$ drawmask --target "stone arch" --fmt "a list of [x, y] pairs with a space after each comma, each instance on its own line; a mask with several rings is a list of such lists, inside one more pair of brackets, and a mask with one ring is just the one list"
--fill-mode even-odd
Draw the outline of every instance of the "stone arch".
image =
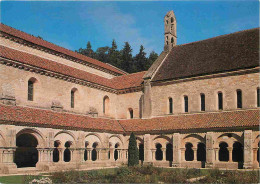
[[117, 135], [111, 135], [109, 138], [109, 143], [111, 143], [112, 147], [115, 147], [116, 144], [119, 143], [119, 147], [122, 148], [124, 148], [124, 144], [121, 136]]
[[156, 150], [156, 145], [159, 144], [163, 145], [162, 146], [162, 148], [166, 148], [167, 143], [172, 143], [172, 138], [169, 137], [165, 135], [158, 135], [160, 136], [156, 136], [153, 140], [153, 145]]
[[59, 132], [55, 134], [54, 139], [54, 141], [59, 141], [60, 143], [60, 147], [61, 147], [65, 148], [65, 144], [67, 141], [71, 142], [71, 147], [73, 147], [76, 139], [75, 140], [75, 136], [72, 132], [65, 130], [61, 131], [59, 131]]
[[101, 147], [103, 146], [103, 144], [101, 136], [97, 133], [88, 133], [85, 137], [85, 144], [88, 143], [89, 147], [92, 147], [95, 142], [98, 143], [98, 146]]
[[253, 148], [258, 148], [258, 144], [260, 141], [260, 135], [257, 135], [254, 140], [253, 143]]
[[201, 143], [205, 144], [206, 141], [204, 140], [206, 139], [201, 136], [197, 134], [190, 134], [186, 136], [182, 139], [182, 147], [185, 147], [186, 143], [189, 142], [193, 145], [194, 148], [196, 148], [199, 143]]
[[16, 134], [16, 138], [17, 137], [23, 134], [29, 134], [34, 136], [38, 142], [38, 146], [36, 147], [45, 147], [46, 144], [45, 143], [44, 137], [42, 133], [38, 130], [34, 128], [25, 128], [21, 130]]
[[228, 145], [228, 147], [233, 147], [234, 142], [236, 142], [236, 141], [242, 144], [243, 146], [243, 138], [235, 133], [224, 133], [222, 134], [218, 137], [216, 142], [215, 143], [216, 145], [214, 146], [218, 147], [221, 142], [226, 142]]

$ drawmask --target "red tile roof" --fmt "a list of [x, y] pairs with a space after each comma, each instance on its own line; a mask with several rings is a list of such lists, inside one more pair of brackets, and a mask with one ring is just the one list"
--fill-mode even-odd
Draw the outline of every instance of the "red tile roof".
[[143, 133], [179, 131], [183, 131], [201, 129], [227, 128], [238, 127], [259, 127], [259, 117], [260, 119], [259, 109], [251, 110], [243, 110], [226, 112], [204, 113], [199, 114], [177, 115], [147, 119], [116, 120], [100, 118], [92, 118], [87, 116], [61, 112], [55, 112], [50, 110], [46, 110], [26, 107], [4, 105], [0, 104], [0, 122], [8, 124], [11, 123], [16, 125], [39, 126], [70, 129], [87, 130], [106, 132], [116, 132], [120, 133], [124, 132], [131, 133], [129, 132]]
[[117, 121], [108, 119], [96, 118], [92, 118], [87, 116], [68, 113], [62, 113], [56, 112], [49, 110], [38, 109], [26, 107], [0, 105], [0, 122], [2, 121], [5, 123], [13, 123], [18, 125], [33, 126], [38, 126], [58, 128], [72, 129], [85, 130], [99, 131], [118, 132], [123, 132], [123, 130]]
[[141, 84], [143, 80], [142, 78], [145, 73], [146, 72], [140, 72], [132, 74], [124, 75], [112, 78], [113, 79], [108, 79], [91, 73], [74, 68], [63, 64], [58, 63], [53, 61], [30, 54], [9, 48], [2, 46], [0, 46], [0, 56], [9, 59], [16, 61], [33, 66], [39, 67], [39, 68], [69, 76], [84, 80], [114, 89], [122, 89], [141, 86]]
[[125, 120], [121, 120], [120, 123], [123, 128], [129, 132], [136, 131], [136, 132], [169, 131], [175, 130], [176, 131], [186, 130], [205, 129], [221, 128], [244, 127], [248, 127], [259, 126], [260, 114], [258, 108], [257, 110], [247, 110], [218, 112], [204, 113], [194, 114], [180, 115], [176, 115], [164, 117], [158, 117], [150, 119], [141, 119]]
[[59, 52], [78, 59], [83, 61], [97, 66], [114, 72], [120, 74], [125, 74], [125, 73], [121, 71], [116, 69], [116, 68], [106, 64], [102, 62], [97, 60], [83, 55], [67, 49], [56, 45], [47, 41], [44, 40], [31, 35], [13, 28], [4, 24], [0, 23], [0, 31], [27, 41], [40, 46]]

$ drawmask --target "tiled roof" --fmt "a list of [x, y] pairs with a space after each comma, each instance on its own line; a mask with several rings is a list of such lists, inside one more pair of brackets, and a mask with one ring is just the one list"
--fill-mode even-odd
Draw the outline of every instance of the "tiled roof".
[[125, 120], [121, 120], [120, 123], [125, 130], [129, 132], [135, 131], [138, 132], [151, 132], [156, 131], [154, 132], [174, 131], [190, 130], [203, 129], [225, 128], [240, 127], [248, 127], [259, 126], [259, 122], [260, 118], [259, 110], [241, 110], [237, 111], [232, 111], [204, 113], [195, 114], [179, 115], [175, 115], [164, 117], [158, 117], [150, 119], [141, 119]]
[[151, 81], [159, 81], [175, 79], [180, 79], [184, 78], [217, 73], [237, 70], [241, 69], [252, 68], [259, 66], [259, 27], [254, 29], [246, 30], [230, 34], [220, 36], [200, 41], [182, 45], [178, 45], [172, 48], [172, 49], [163, 63]]
[[68, 113], [61, 113], [48, 110], [39, 109], [26, 107], [12, 106], [0, 105], [0, 122], [2, 121], [8, 123], [12, 123], [17, 125], [32, 126], [38, 126], [69, 129], [73, 129], [93, 131], [98, 131], [119, 132], [123, 132], [123, 130], [117, 121], [108, 119], [96, 118], [92, 118], [87, 116]]
[[260, 119], [259, 109], [251, 110], [242, 110], [226, 112], [203, 113], [199, 114], [176, 115], [164, 117], [160, 117], [149, 119], [116, 120], [101, 118], [92, 118], [87, 116], [61, 112], [55, 112], [50, 110], [46, 110], [26, 107], [4, 105], [0, 104], [0, 122], [8, 124], [11, 123], [16, 125], [37, 126], [71, 129], [88, 130], [106, 132], [116, 132], [120, 133], [125, 132], [134, 132], [138, 133], [151, 132], [159, 132], [182, 131], [204, 129], [208, 129], [212, 130], [215, 128], [250, 127], [259, 127], [259, 117]]
[[109, 79], [84, 71], [59, 63], [43, 58], [30, 54], [9, 48], [2, 46], [0, 46], [0, 56], [8, 59], [16, 61], [33, 66], [34, 66], [50, 71], [59, 73], [65, 75], [88, 81], [94, 83], [114, 89], [123, 89], [132, 87], [136, 87], [140, 86], [143, 80], [142, 78], [145, 73], [146, 72], [139, 72], [137, 73], [124, 75], [116, 77]]
[[27, 41], [40, 46], [59, 52], [83, 61], [97, 66], [114, 72], [120, 74], [125, 74], [125, 73], [121, 71], [116, 69], [116, 68], [106, 64], [102, 62], [97, 60], [83, 55], [75, 52], [56, 45], [52, 43], [48, 42], [44, 40], [31, 35], [13, 28], [4, 24], [0, 23], [0, 31]]

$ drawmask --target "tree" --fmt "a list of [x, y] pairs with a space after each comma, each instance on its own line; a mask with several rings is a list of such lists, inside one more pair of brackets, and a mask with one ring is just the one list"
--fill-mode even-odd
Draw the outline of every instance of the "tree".
[[146, 63], [145, 62], [144, 70], [148, 70], [156, 59], [158, 58], [158, 54], [153, 51], [150, 53], [150, 54], [148, 59]]
[[144, 71], [145, 70], [145, 66], [147, 62], [146, 53], [144, 52], [144, 48], [142, 44], [140, 47], [139, 53], [135, 56], [134, 60], [135, 64], [135, 70], [134, 72]]
[[135, 133], [131, 133], [129, 141], [128, 152], [128, 166], [134, 166], [139, 164], [139, 152], [137, 146], [136, 138], [134, 134]]
[[109, 49], [108, 54], [108, 62], [114, 66], [119, 67], [117, 68], [121, 68], [122, 64], [121, 55], [119, 51], [117, 49], [117, 45], [115, 40], [113, 39], [111, 48]]
[[95, 59], [96, 59], [103, 62], [107, 63], [108, 61], [108, 55], [109, 47], [107, 46], [103, 47], [99, 47], [96, 51], [95, 55]]
[[133, 65], [132, 50], [130, 44], [127, 42], [125, 42], [125, 44], [122, 50], [121, 51], [121, 56], [122, 62], [120, 68], [129, 73], [133, 72], [132, 71]]
[[95, 58], [95, 53], [92, 49], [92, 47], [90, 41], [87, 42], [87, 47], [84, 49], [81, 48], [77, 51], [75, 51], [81, 54], [85, 55], [92, 58]]

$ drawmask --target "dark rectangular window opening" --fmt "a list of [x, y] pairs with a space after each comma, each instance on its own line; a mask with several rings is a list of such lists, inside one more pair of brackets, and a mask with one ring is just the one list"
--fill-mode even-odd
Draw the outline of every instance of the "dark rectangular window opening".
[[257, 107], [260, 107], [260, 89], [258, 87], [257, 90]]
[[203, 94], [201, 94], [201, 111], [205, 111], [205, 95]]
[[28, 101], [33, 101], [33, 82], [32, 81], [28, 81]]
[[188, 97], [186, 95], [184, 98], [184, 103], [185, 107], [184, 108], [185, 112], [188, 112]]
[[223, 110], [223, 95], [220, 91], [220, 93], [218, 93], [218, 108], [219, 110]]
[[74, 108], [74, 98], [75, 94], [74, 96], [74, 91], [71, 91], [71, 108]]
[[173, 103], [172, 98], [169, 98], [169, 113], [172, 114], [173, 112]]
[[242, 108], [242, 91], [241, 90], [237, 90], [237, 108]]

